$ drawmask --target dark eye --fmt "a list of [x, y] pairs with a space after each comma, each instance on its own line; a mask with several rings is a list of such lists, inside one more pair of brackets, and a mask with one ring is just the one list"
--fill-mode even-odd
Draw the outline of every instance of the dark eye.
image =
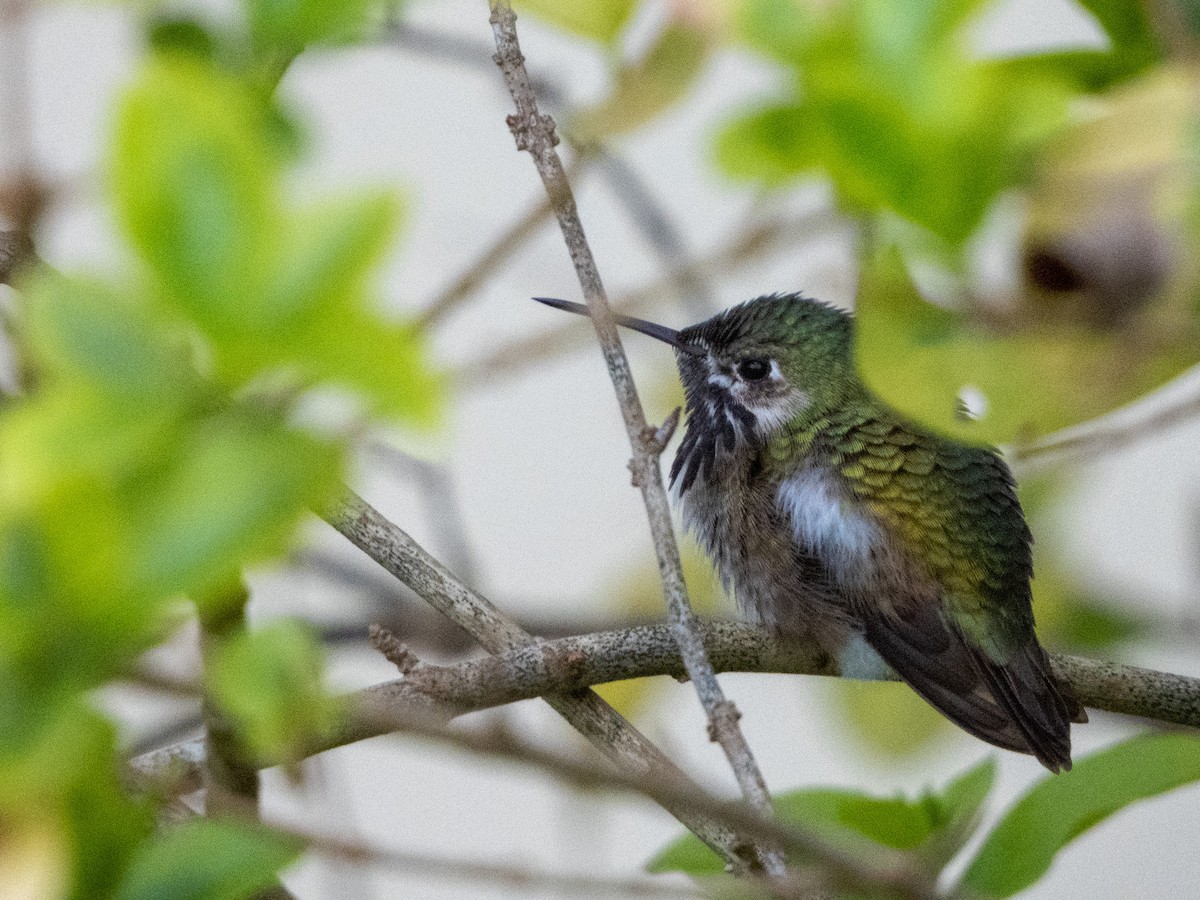
[[760, 358], [752, 358], [741, 361], [737, 366], [737, 373], [744, 381], [757, 381], [766, 377], [770, 374], [771, 368], [770, 362], [766, 359]]

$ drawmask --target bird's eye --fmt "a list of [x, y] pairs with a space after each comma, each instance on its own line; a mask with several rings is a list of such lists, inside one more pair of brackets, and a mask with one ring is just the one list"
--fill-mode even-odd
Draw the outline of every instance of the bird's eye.
[[762, 358], [750, 358], [740, 362], [737, 367], [737, 373], [744, 381], [756, 381], [761, 380], [769, 375], [771, 370], [770, 362], [766, 359]]

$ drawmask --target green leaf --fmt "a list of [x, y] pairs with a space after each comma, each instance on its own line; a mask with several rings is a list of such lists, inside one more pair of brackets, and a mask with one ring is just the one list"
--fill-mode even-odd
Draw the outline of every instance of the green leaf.
[[[1200, 318], [1170, 333], [1153, 326], [1132, 346], [1126, 331], [1104, 334], [1082, 325], [1039, 329], [1015, 336], [992, 337], [950, 312], [920, 298], [897, 251], [889, 248], [870, 262], [862, 276], [857, 303], [856, 360], [860, 373], [869, 387], [893, 408], [937, 431], [963, 441], [990, 444], [1029, 440], [1098, 416], [1136, 398], [1200, 361]], [[963, 416], [960, 397], [967, 388], [980, 392], [987, 406], [976, 419]]]
[[817, 12], [799, 9], [789, 0], [753, 0], [742, 13], [740, 26], [751, 45], [793, 68], [794, 81], [785, 95], [725, 128], [718, 139], [718, 159], [730, 175], [773, 183], [798, 174], [824, 174], [833, 181], [840, 201], [855, 211], [891, 211], [958, 248], [973, 233], [997, 195], [1023, 178], [1036, 145], [1066, 120], [1069, 97], [1077, 90], [1059, 70], [1012, 67], [974, 57], [962, 33], [966, 22], [981, 4], [975, 0], [909, 0], [900, 14], [893, 0], [876, 0], [826, 5]]
[[271, 184], [276, 165], [262, 139], [262, 111], [243, 86], [190, 59], [172, 55], [152, 62], [126, 97], [119, 110], [112, 181], [119, 218], [128, 236], [153, 270], [173, 302], [214, 332], [235, 328], [261, 291], [267, 262], [273, 258], [272, 235], [277, 235], [280, 222]]
[[272, 884], [278, 871], [296, 859], [302, 849], [296, 841], [263, 828], [208, 820], [197, 820], [171, 829], [143, 849], [115, 894], [114, 900], [230, 900], [241, 900]]
[[1109, 37], [1111, 46], [1109, 55], [1112, 60], [1110, 74], [1111, 81], [1131, 76], [1145, 69], [1163, 57], [1163, 53], [1147, 8], [1142, 4], [1125, 2], [1125, 0], [1079, 0], [1080, 4], [1093, 15]]
[[197, 390], [191, 349], [177, 328], [134, 291], [119, 292], [99, 281], [66, 277], [53, 273], [41, 273], [23, 288], [24, 333], [44, 375], [51, 379], [68, 378], [91, 390], [96, 390], [135, 400], [174, 406]]
[[173, 456], [143, 475], [144, 487], [135, 498], [132, 529], [139, 538], [132, 570], [148, 594], [202, 591], [225, 582], [230, 573], [249, 563], [282, 550], [301, 516], [312, 505], [319, 505], [336, 483], [340, 470], [340, 449], [271, 420], [268, 416], [251, 417], [247, 412], [231, 411], [194, 422]]
[[308, 627], [291, 620], [275, 622], [250, 632], [240, 632], [220, 649], [207, 675], [210, 690], [216, 702], [237, 726], [240, 734], [253, 754], [272, 763], [286, 763], [301, 759], [315, 739], [330, 732], [336, 726], [342, 707], [341, 702], [326, 692], [323, 686], [323, 656], [319, 642]]
[[638, 129], [680, 102], [691, 91], [702, 72], [714, 43], [714, 36], [708, 29], [687, 23], [673, 22], [667, 25], [642, 58], [618, 70], [612, 93], [601, 103], [581, 111], [570, 121], [569, 130], [582, 141], [592, 141]]
[[[804, 789], [775, 797], [776, 817], [803, 826], [850, 854], [867, 857], [880, 847], [916, 852], [933, 871], [939, 870], [961, 848], [978, 824], [981, 806], [994, 781], [995, 763], [987, 760], [956, 779], [940, 793], [927, 793], [913, 800], [902, 796], [880, 798], [849, 790], [821, 788]], [[647, 866], [650, 872], [681, 871], [694, 876], [716, 875], [724, 870], [720, 858], [692, 835], [686, 835], [660, 852]]]
[[931, 743], [949, 735], [952, 731], [945, 718], [905, 685], [884, 682], [874, 683], [843, 680], [830, 685], [835, 715], [852, 730], [853, 746], [863, 746], [874, 753], [891, 757], [906, 756], [926, 750]]
[[367, 24], [367, 14], [373, 5], [372, 0], [340, 0], [333, 2], [326, 0], [247, 0], [247, 11], [252, 37], [260, 48], [276, 47], [297, 51], [311, 44], [322, 43], [339, 43], [354, 39]]
[[372, 267], [380, 261], [392, 241], [400, 214], [398, 201], [388, 194], [334, 203], [327, 203], [296, 217], [283, 241], [283, 253], [271, 278], [270, 287], [257, 312], [263, 326], [278, 332], [312, 320], [317, 316], [333, 313], [357, 300]]
[[604, 43], [612, 43], [631, 17], [636, 7], [636, 0], [518, 0], [513, 4], [520, 13], [528, 12], [550, 23], [580, 36]]
[[1049, 869], [1057, 853], [1071, 841], [1112, 814], [1133, 803], [1200, 779], [1200, 739], [1192, 735], [1176, 734], [1142, 735], [1076, 762], [1071, 772], [1043, 779], [1009, 810], [988, 836], [963, 877], [962, 886], [985, 896], [1010, 897], [1034, 883]]

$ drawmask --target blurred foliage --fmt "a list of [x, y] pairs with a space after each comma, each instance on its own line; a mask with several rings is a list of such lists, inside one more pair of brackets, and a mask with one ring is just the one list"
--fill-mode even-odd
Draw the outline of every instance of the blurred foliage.
[[[299, 852], [296, 844], [227, 823], [202, 822], [154, 835], [154, 805], [124, 792], [113, 727], [87, 708], [88, 691], [130, 670], [138, 654], [161, 639], [180, 620], [182, 596], [192, 597], [207, 617], [227, 615], [219, 606], [241, 569], [284, 552], [302, 515], [331, 496], [345, 463], [348, 434], [303, 424], [302, 407], [316, 391], [338, 390], [364, 416], [381, 414], [412, 425], [429, 424], [438, 412], [438, 390], [413, 327], [380, 316], [370, 283], [398, 222], [398, 203], [384, 195], [336, 198], [299, 208], [285, 198], [299, 133], [268, 90], [291, 58], [310, 44], [335, 42], [364, 25], [368, 5], [253, 0], [245, 5], [247, 32], [220, 31], [183, 18], [154, 24], [147, 59], [119, 102], [114, 124], [109, 183], [116, 220], [131, 252], [121, 273], [106, 277], [38, 269], [21, 281], [18, 347], [30, 382], [0, 410], [0, 823], [0, 872], [48, 897], [240, 898], [266, 884]], [[329, 728], [339, 710], [322, 690], [323, 659], [312, 636], [292, 624], [228, 635], [207, 675], [213, 699], [241, 732], [241, 741], [268, 760], [296, 759], [306, 739]]]
[[[862, 277], [858, 302], [857, 363], [868, 385], [891, 406], [941, 432], [964, 441], [985, 444], [1031, 440], [1110, 411], [1141, 396], [1200, 361], [1200, 315], [1174, 321], [1139, 318], [1136, 333], [1125, 330], [1100, 332], [1085, 325], [1056, 325], [1004, 336], [989, 335], [968, 319], [921, 299], [898, 252], [892, 248], [871, 261]], [[964, 415], [963, 404], [968, 389], [982, 395], [984, 408]], [[1157, 305], [1151, 312], [1170, 317], [1167, 309]]]
[[637, 9], [637, 0], [516, 0], [513, 7], [519, 12], [530, 12], [542, 19], [579, 36], [609, 45], [616, 40]]
[[956, 729], [907, 685], [887, 682], [877, 683], [838, 679], [827, 686], [830, 712], [836, 723], [846, 728], [850, 745], [873, 756], [882, 758], [903, 757], [922, 753], [938, 742], [956, 734]]
[[[1142, 735], [1077, 761], [1071, 773], [1046, 776], [1030, 789], [983, 837], [958, 885], [980, 898], [1011, 896], [1040, 879], [1062, 848], [1108, 816], [1139, 800], [1200, 780], [1200, 739], [1191, 734]], [[805, 827], [839, 848], [867, 861], [883, 847], [905, 852], [913, 867], [935, 879], [957, 858], [981, 826], [984, 802], [994, 782], [994, 765], [987, 761], [961, 775], [942, 790], [911, 799], [901, 796], [881, 798], [855, 791], [820, 788], [805, 789], [775, 798], [778, 817]], [[726, 879], [720, 858], [690, 834], [673, 842], [647, 864], [650, 872], [680, 871], [706, 881]], [[794, 859], [796, 866], [811, 864], [812, 860]]]
[[[364, 418], [381, 415], [413, 426], [435, 422], [442, 402], [416, 329], [380, 315], [371, 283], [403, 217], [397, 198], [372, 193], [296, 203], [289, 182], [305, 152], [305, 134], [274, 90], [294, 59], [312, 47], [336, 47], [369, 35], [380, 5], [369, 0], [241, 0], [238, 15], [211, 21], [175, 6], [147, 25], [147, 57], [116, 108], [109, 175], [112, 215], [130, 251], [119, 274], [35, 271], [21, 282], [17, 341], [29, 383], [0, 409], [0, 885], [34, 896], [240, 898], [263, 888], [302, 850], [295, 841], [238, 823], [200, 821], [154, 833], [155, 803], [123, 790], [114, 727], [89, 707], [89, 692], [120, 674], [181, 620], [186, 595], [206, 617], [222, 617], [240, 570], [286, 551], [304, 511], [328, 499], [346, 464], [347, 434], [306, 423], [306, 402], [333, 395]], [[716, 161], [728, 176], [777, 191], [799, 178], [825, 178], [862, 229], [859, 362], [869, 383], [894, 406], [944, 432], [975, 442], [1022, 442], [1136, 399], [1200, 359], [1200, 304], [1197, 300], [1196, 72], [1164, 55], [1149, 3], [1079, 0], [1106, 37], [1106, 46], [990, 57], [976, 48], [973, 28], [994, 3], [983, 0], [738, 0], [672, 4], [659, 19], [634, 0], [523, 0], [518, 7], [595, 46], [610, 68], [609, 92], [571, 116], [566, 130], [579, 143], [619, 139], [680, 108], [725, 42], [766, 60], [781, 75], [777, 91], [729, 117], [715, 140]], [[985, 836], [961, 881], [981, 896], [1009, 896], [1037, 880], [1068, 841], [1127, 804], [1200, 778], [1200, 742], [1184, 735], [1145, 736], [1079, 761], [1073, 773], [1040, 782]], [[211, 699], [258, 758], [287, 765], [337, 722], [341, 707], [324, 689], [320, 646], [302, 626], [281, 622], [250, 632], [235, 629], [214, 646], [205, 680]], [[933, 875], [964, 854], [994, 777], [985, 763], [938, 791], [910, 799], [815, 787], [778, 798], [779, 814], [858, 854], [900, 849]], [[1064, 646], [1112, 649], [1145, 633], [1145, 623], [1090, 600], [1039, 550], [1037, 596], [1042, 633]], [[904, 687], [846, 685], [838, 706], [861, 744], [885, 755], [920, 752], [945, 723]], [[970, 257], [1000, 201], [1021, 199], [1019, 287], [990, 306], [971, 283]], [[722, 879], [718, 859], [691, 837], [670, 846], [650, 867]], [[625, 616], [661, 615], [658, 576], [639, 572], [617, 591]], [[721, 602], [706, 560], [691, 546], [684, 567], [699, 610], [709, 612]], [[635, 716], [653, 696], [646, 679], [602, 689], [623, 711]], [[930, 304], [909, 275], [934, 269], [947, 285]], [[986, 402], [976, 419], [960, 413], [966, 387]], [[1180, 7], [1194, 31], [1196, 3]]]

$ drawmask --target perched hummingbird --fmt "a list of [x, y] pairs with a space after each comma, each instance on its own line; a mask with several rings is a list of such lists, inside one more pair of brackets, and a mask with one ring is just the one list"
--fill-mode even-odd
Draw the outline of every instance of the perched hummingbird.
[[[686, 397], [687, 427], [670, 472], [671, 487], [682, 507], [684, 522], [706, 549], [743, 614], [772, 628], [785, 638], [816, 641], [848, 677], [879, 678], [893, 671], [951, 721], [990, 744], [1034, 756], [1051, 771], [1070, 770], [1070, 722], [1087, 720], [1068, 688], [1057, 683], [1035, 634], [1031, 602], [1031, 534], [1019, 505], [1011, 472], [996, 452], [940, 437], [894, 411], [871, 393], [855, 371], [852, 318], [847, 312], [797, 294], [761, 296], [680, 331], [621, 315], [616, 322], [674, 346]], [[587, 315], [585, 305], [537, 297], [550, 306]]]

